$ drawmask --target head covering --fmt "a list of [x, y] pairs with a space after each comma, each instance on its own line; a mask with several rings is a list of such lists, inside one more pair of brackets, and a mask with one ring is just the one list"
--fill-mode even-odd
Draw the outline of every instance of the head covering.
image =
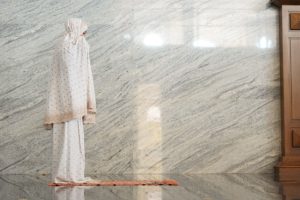
[[66, 31], [63, 40], [59, 40], [56, 46], [50, 71], [51, 71], [47, 94], [46, 113], [44, 121], [44, 126], [47, 128], [52, 127], [53, 123], [59, 123], [82, 117], [84, 123], [95, 123], [96, 105], [93, 76], [90, 61], [89, 50], [89, 46], [85, 38], [82, 33], [87, 30], [87, 24], [82, 20], [78, 18], [69, 18], [65, 24]]
[[64, 39], [70, 39], [74, 45], [75, 44], [76, 44], [79, 38], [81, 37], [82, 33], [86, 31], [88, 27], [87, 26], [87, 25], [82, 19], [78, 18], [69, 18], [65, 23], [65, 28], [66, 32], [65, 36], [66, 38]]

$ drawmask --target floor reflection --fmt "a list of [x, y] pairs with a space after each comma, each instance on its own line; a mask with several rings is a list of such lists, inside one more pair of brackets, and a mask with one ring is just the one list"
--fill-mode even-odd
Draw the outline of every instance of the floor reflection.
[[0, 175], [0, 200], [33, 200], [37, 199], [66, 200], [93, 200], [97, 199], [114, 200], [122, 199], [151, 200], [171, 199], [174, 200], [190, 199], [213, 200], [233, 200], [237, 199], [242, 200], [266, 200], [299, 199], [300, 195], [300, 184], [291, 183], [279, 184], [273, 180], [273, 174], [208, 174], [188, 175], [170, 174], [150, 175], [90, 175], [92, 178], [104, 180], [154, 179], [158, 177], [178, 180], [179, 186], [115, 186], [89, 187], [85, 186], [69, 187], [48, 187], [50, 176], [13, 175]]
[[85, 200], [85, 198], [84, 194], [85, 188], [81, 187], [54, 187], [52, 190], [52, 199], [55, 200]]
[[285, 183], [281, 183], [280, 186], [280, 193], [281, 193], [283, 197], [282, 199], [285, 200], [299, 200], [300, 198], [300, 182], [287, 182]]

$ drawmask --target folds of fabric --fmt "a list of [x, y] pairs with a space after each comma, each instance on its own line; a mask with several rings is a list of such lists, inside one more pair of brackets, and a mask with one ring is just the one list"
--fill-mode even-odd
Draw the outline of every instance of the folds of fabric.
[[84, 134], [84, 131], [82, 119], [75, 119], [67, 122], [59, 123], [55, 123], [53, 126], [52, 161], [52, 181], [56, 182], [75, 181], [73, 182], [84, 180], [85, 162]]
[[87, 28], [86, 24], [77, 18], [69, 20], [66, 24], [66, 30], [65, 37], [56, 44], [50, 72], [50, 81], [49, 79], [46, 107], [47, 105], [46, 114], [44, 120], [44, 126], [48, 127], [54, 123], [66, 122], [73, 119], [83, 118], [83, 123], [95, 123], [96, 109], [96, 105], [92, 67], [90, 63], [89, 49], [89, 45], [82, 34]]

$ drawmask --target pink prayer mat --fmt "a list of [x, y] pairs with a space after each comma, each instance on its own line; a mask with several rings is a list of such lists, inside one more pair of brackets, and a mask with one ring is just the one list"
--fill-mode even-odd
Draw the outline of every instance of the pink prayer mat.
[[48, 183], [48, 186], [129, 186], [148, 185], [164, 185], [177, 186], [178, 184], [176, 180], [168, 179], [164, 180], [118, 180], [120, 181], [114, 180], [102, 180], [96, 181], [98, 180], [83, 182], [65, 182], [53, 183], [55, 182]]

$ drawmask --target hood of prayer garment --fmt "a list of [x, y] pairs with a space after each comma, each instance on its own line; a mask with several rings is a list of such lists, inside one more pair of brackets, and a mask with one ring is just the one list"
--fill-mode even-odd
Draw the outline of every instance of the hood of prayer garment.
[[51, 66], [49, 80], [46, 107], [47, 105], [46, 114], [44, 120], [44, 125], [47, 129], [53, 127], [53, 123], [59, 123], [82, 117], [84, 124], [91, 123], [95, 123], [96, 109], [96, 103], [92, 71], [90, 61], [89, 50], [89, 46], [83, 34], [88, 28], [87, 24], [82, 20], [78, 18], [70, 18], [65, 24], [65, 33], [63, 38], [56, 45]]

